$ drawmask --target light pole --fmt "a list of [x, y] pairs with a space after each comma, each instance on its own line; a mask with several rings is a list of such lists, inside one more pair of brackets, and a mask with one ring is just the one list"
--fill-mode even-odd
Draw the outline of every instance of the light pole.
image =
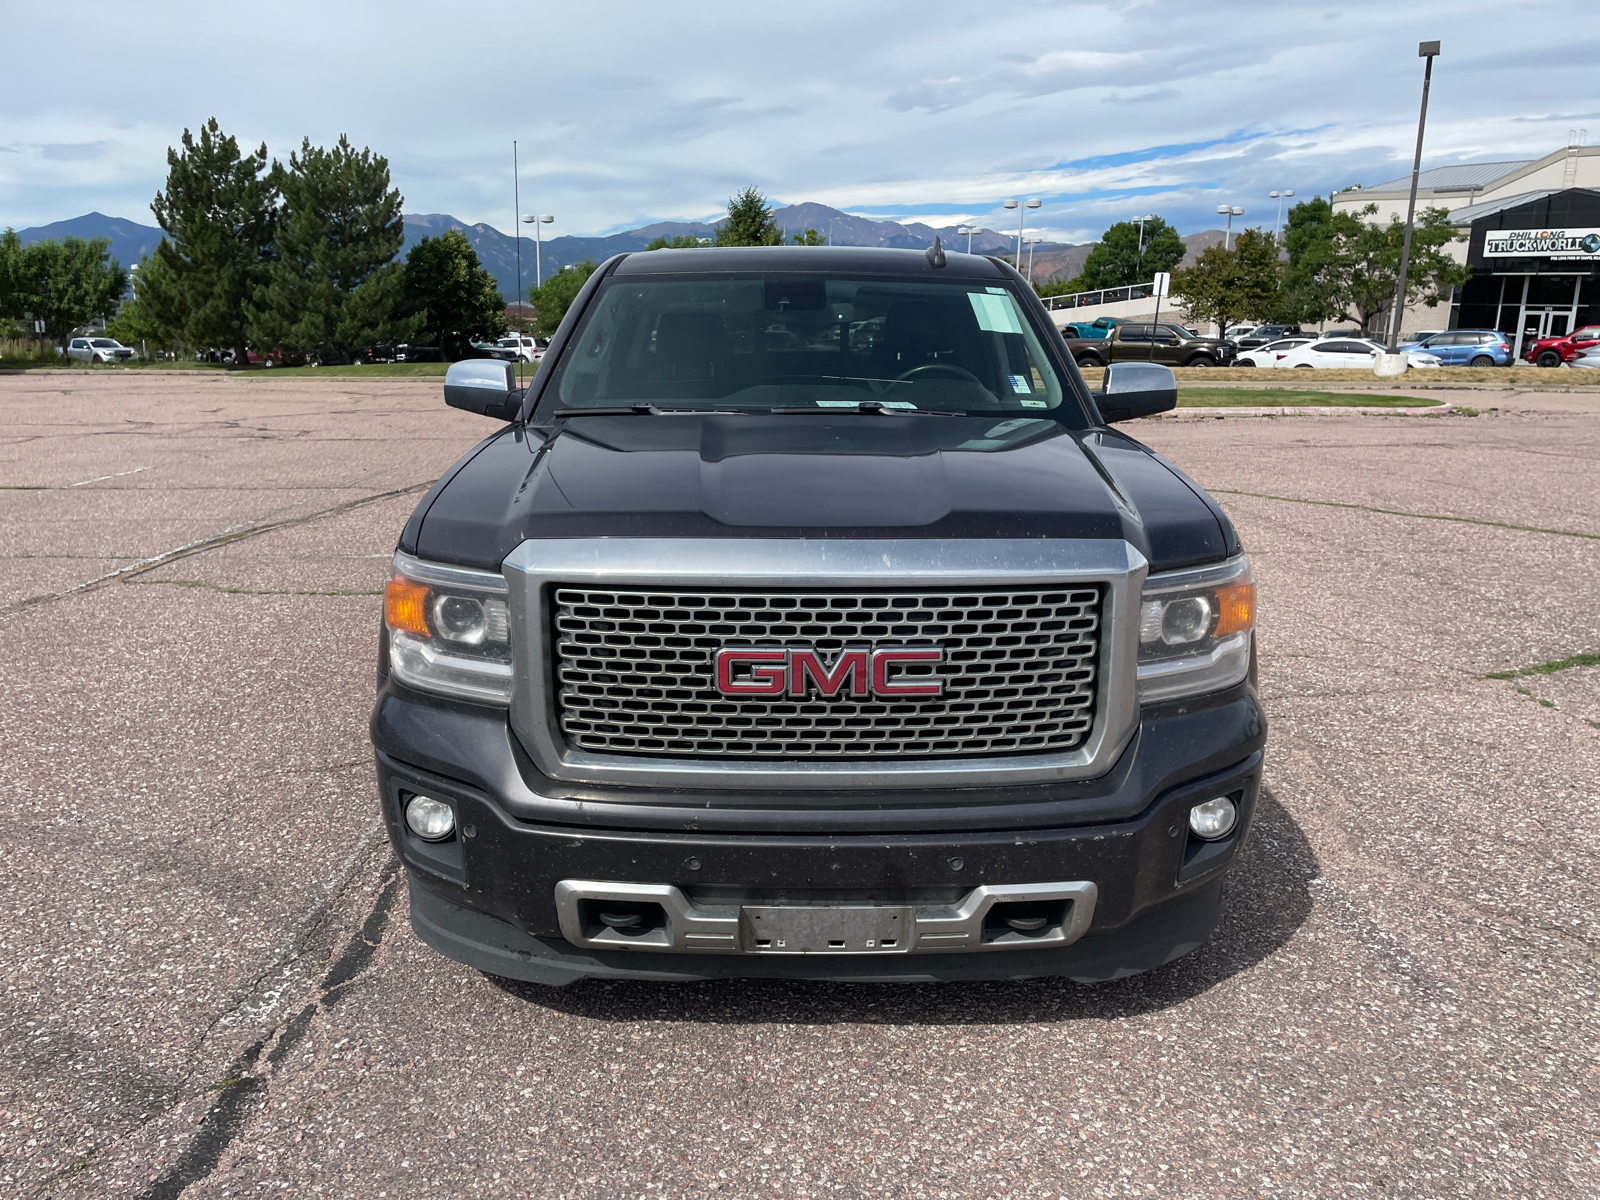
[[1426, 60], [1413, 170], [1397, 288], [1387, 350], [1390, 355], [1397, 353], [1399, 333], [1404, 312], [1408, 269], [1427, 107], [1433, 61], [1440, 53], [1440, 41], [1419, 42], [1418, 55]]
[[969, 225], [957, 226], [957, 236], [965, 235], [967, 239], [967, 253], [971, 254], [971, 246], [972, 236], [979, 230]]
[[1025, 239], [1028, 246], [1028, 258], [1027, 279], [1030, 285], [1032, 284], [1032, 276], [1034, 247], [1044, 239], [1037, 237], [1030, 237]]
[[1295, 194], [1293, 189], [1270, 192], [1270, 197], [1278, 200], [1277, 216], [1275, 220], [1274, 240], [1275, 245], [1278, 243], [1282, 220], [1283, 207], [1285, 198], [1292, 198]]
[[1228, 219], [1225, 237], [1225, 251], [1231, 249], [1231, 223], [1233, 216], [1243, 216], [1245, 211], [1242, 207], [1235, 206], [1221, 205], [1216, 210], [1219, 215], [1225, 215]]
[[1145, 214], [1132, 219], [1137, 222], [1139, 227], [1138, 262], [1137, 274], [1142, 278], [1142, 258], [1144, 245], [1145, 223], [1157, 219], [1154, 214]]
[[1025, 213], [1027, 209], [1039, 209], [1043, 202], [1038, 199], [1019, 200], [1014, 198], [1004, 201], [1003, 207], [1007, 209], [1017, 209], [1019, 213], [1019, 228], [1016, 259], [1017, 265], [1020, 269], [1023, 242], [1025, 219]]
[[542, 276], [540, 226], [545, 223], [551, 223], [555, 218], [550, 215], [531, 215], [523, 219], [523, 223], [534, 225], [536, 236], [536, 289], [542, 285]]

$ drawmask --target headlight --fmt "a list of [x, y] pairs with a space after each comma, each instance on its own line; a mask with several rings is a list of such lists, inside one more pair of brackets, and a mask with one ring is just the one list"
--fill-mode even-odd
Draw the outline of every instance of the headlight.
[[1167, 700], [1229, 688], [1243, 680], [1248, 673], [1255, 614], [1255, 590], [1247, 558], [1240, 556], [1220, 566], [1149, 576], [1140, 599], [1138, 693], [1141, 703]]
[[496, 573], [424, 562], [405, 554], [396, 554], [386, 592], [385, 614], [389, 635], [390, 670], [399, 681], [417, 689], [479, 702], [502, 705], [510, 703], [512, 685], [510, 620], [504, 578]]

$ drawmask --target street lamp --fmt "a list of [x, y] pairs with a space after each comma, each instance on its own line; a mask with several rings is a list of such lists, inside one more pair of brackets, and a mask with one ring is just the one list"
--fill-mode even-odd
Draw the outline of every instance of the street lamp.
[[1044, 239], [1037, 237], [1030, 237], [1025, 239], [1028, 249], [1028, 258], [1027, 279], [1031, 286], [1032, 283], [1032, 276], [1034, 247]]
[[971, 247], [972, 237], [979, 229], [969, 225], [957, 226], [957, 236], [967, 236], [967, 253], [971, 254]]
[[1216, 210], [1219, 215], [1224, 215], [1228, 217], [1227, 227], [1225, 235], [1225, 251], [1231, 249], [1231, 223], [1233, 216], [1243, 216], [1245, 211], [1242, 207], [1235, 206], [1221, 205]]
[[1024, 201], [1016, 199], [1007, 199], [1002, 206], [1006, 209], [1019, 209], [1019, 230], [1017, 242], [1017, 264], [1020, 268], [1024, 233], [1025, 213], [1027, 209], [1039, 209], [1043, 202], [1038, 199], [1028, 199]]
[[1284, 199], [1291, 198], [1296, 194], [1293, 189], [1270, 192], [1270, 197], [1279, 201], [1275, 223], [1274, 238], [1275, 246], [1278, 242], [1281, 225]]
[[1405, 305], [1406, 286], [1423, 141], [1426, 114], [1433, 61], [1440, 53], [1440, 41], [1419, 42], [1418, 55], [1426, 60], [1413, 171], [1396, 296], [1387, 349], [1390, 355], [1397, 354], [1399, 333]]
[[1142, 278], [1142, 259], [1144, 244], [1144, 226], [1147, 221], [1153, 221], [1158, 218], [1153, 214], [1145, 214], [1132, 219], [1139, 225], [1138, 258], [1138, 265], [1137, 274]]
[[542, 267], [540, 255], [541, 251], [540, 226], [545, 223], [551, 223], [555, 218], [549, 215], [531, 215], [522, 219], [524, 223], [534, 225], [536, 236], [536, 289], [542, 285]]

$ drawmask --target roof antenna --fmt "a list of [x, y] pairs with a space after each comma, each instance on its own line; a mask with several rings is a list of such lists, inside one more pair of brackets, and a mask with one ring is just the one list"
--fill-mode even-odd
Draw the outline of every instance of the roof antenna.
[[925, 252], [925, 256], [931, 267], [935, 269], [940, 269], [946, 267], [946, 257], [942, 249], [940, 238], [936, 235], [933, 245]]

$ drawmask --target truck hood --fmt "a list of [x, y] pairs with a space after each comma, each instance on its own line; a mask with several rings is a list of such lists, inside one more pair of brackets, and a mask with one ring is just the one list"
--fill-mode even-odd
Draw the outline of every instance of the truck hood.
[[1135, 441], [1104, 431], [1077, 434], [1052, 419], [1008, 416], [942, 418], [860, 415], [761, 415], [590, 416], [568, 420], [547, 438], [515, 426], [482, 444], [437, 485], [408, 526], [401, 546], [428, 559], [492, 568], [527, 538], [618, 536], [681, 537], [760, 537], [1125, 538], [1159, 569], [1226, 557], [1232, 530], [1204, 495]]

